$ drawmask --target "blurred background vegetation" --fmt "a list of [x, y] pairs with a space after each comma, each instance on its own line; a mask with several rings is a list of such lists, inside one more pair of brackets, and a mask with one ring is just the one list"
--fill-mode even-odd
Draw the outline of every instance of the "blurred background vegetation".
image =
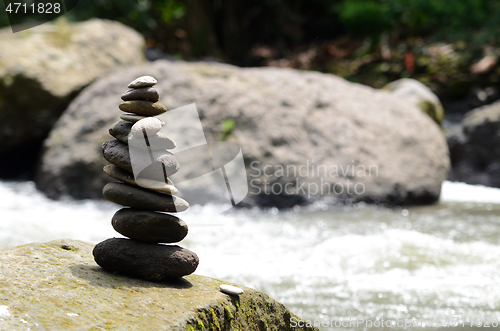
[[[498, 87], [500, 83], [500, 69], [498, 65], [500, 33], [500, 1], [490, 0], [237, 0], [84, 0], [64, 17], [72, 21], [83, 21], [94, 17], [116, 20], [132, 27], [144, 35], [150, 48], [186, 60], [210, 58], [241, 66], [277, 66], [333, 73], [353, 81], [380, 88], [389, 82], [406, 77], [415, 78], [428, 86], [443, 99], [446, 107], [446, 99], [454, 100], [462, 98], [475, 90], [490, 88], [485, 98], [498, 98]], [[4, 17], [0, 24], [7, 25]]]

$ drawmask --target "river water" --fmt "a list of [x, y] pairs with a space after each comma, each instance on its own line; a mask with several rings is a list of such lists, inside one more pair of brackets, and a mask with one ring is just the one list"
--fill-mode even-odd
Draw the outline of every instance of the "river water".
[[[435, 205], [392, 209], [363, 204], [328, 208], [320, 204], [285, 212], [276, 210], [232, 210], [220, 215], [214, 206], [193, 206], [181, 216], [189, 226], [189, 235], [181, 244], [197, 253], [201, 262], [195, 273], [233, 282], [263, 291], [284, 304], [296, 314], [312, 323], [323, 323], [320, 330], [404, 330], [404, 323], [415, 323], [407, 330], [422, 330], [425, 324], [425, 330], [487, 330], [485, 323], [495, 328], [500, 320], [500, 189], [445, 182], [440, 203]], [[107, 238], [120, 236], [111, 228], [110, 219], [119, 206], [101, 201], [51, 201], [35, 190], [33, 182], [0, 182], [0, 249], [32, 242], [66, 238], [77, 239], [96, 243]], [[483, 323], [482, 327], [476, 328], [476, 323]], [[443, 326], [446, 322], [456, 326]]]

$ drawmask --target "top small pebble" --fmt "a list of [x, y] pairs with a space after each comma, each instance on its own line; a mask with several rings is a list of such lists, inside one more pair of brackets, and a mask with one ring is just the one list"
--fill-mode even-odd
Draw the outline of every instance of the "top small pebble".
[[154, 77], [150, 76], [142, 76], [132, 81], [128, 86], [128, 88], [133, 88], [148, 87], [153, 86], [157, 84], [157, 80]]

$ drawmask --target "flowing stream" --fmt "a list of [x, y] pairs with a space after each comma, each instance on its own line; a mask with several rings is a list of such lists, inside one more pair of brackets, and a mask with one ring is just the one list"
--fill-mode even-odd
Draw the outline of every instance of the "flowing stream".
[[[276, 210], [233, 210], [219, 215], [213, 206], [192, 206], [189, 211], [180, 215], [189, 226], [189, 236], [180, 244], [196, 252], [200, 258], [197, 274], [234, 282], [263, 291], [284, 304], [303, 319], [318, 323], [321, 330], [400, 330], [405, 328], [411, 330], [448, 330], [454, 328], [465, 330], [483, 330], [485, 326], [500, 326], [500, 189], [444, 182], [441, 201], [436, 205], [392, 209], [363, 204], [328, 208], [320, 204], [284, 212]], [[37, 192], [32, 182], [0, 182], [0, 250], [31, 242], [68, 238], [96, 243], [107, 238], [120, 236], [111, 228], [110, 219], [119, 206], [105, 201], [52, 201]]]

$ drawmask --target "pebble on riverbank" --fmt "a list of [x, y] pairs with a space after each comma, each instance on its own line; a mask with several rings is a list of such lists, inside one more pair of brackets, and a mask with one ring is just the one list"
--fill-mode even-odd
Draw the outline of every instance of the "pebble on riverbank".
[[240, 295], [244, 293], [244, 290], [241, 289], [235, 286], [224, 284], [223, 284], [219, 286], [220, 291], [227, 294], [234, 295]]

